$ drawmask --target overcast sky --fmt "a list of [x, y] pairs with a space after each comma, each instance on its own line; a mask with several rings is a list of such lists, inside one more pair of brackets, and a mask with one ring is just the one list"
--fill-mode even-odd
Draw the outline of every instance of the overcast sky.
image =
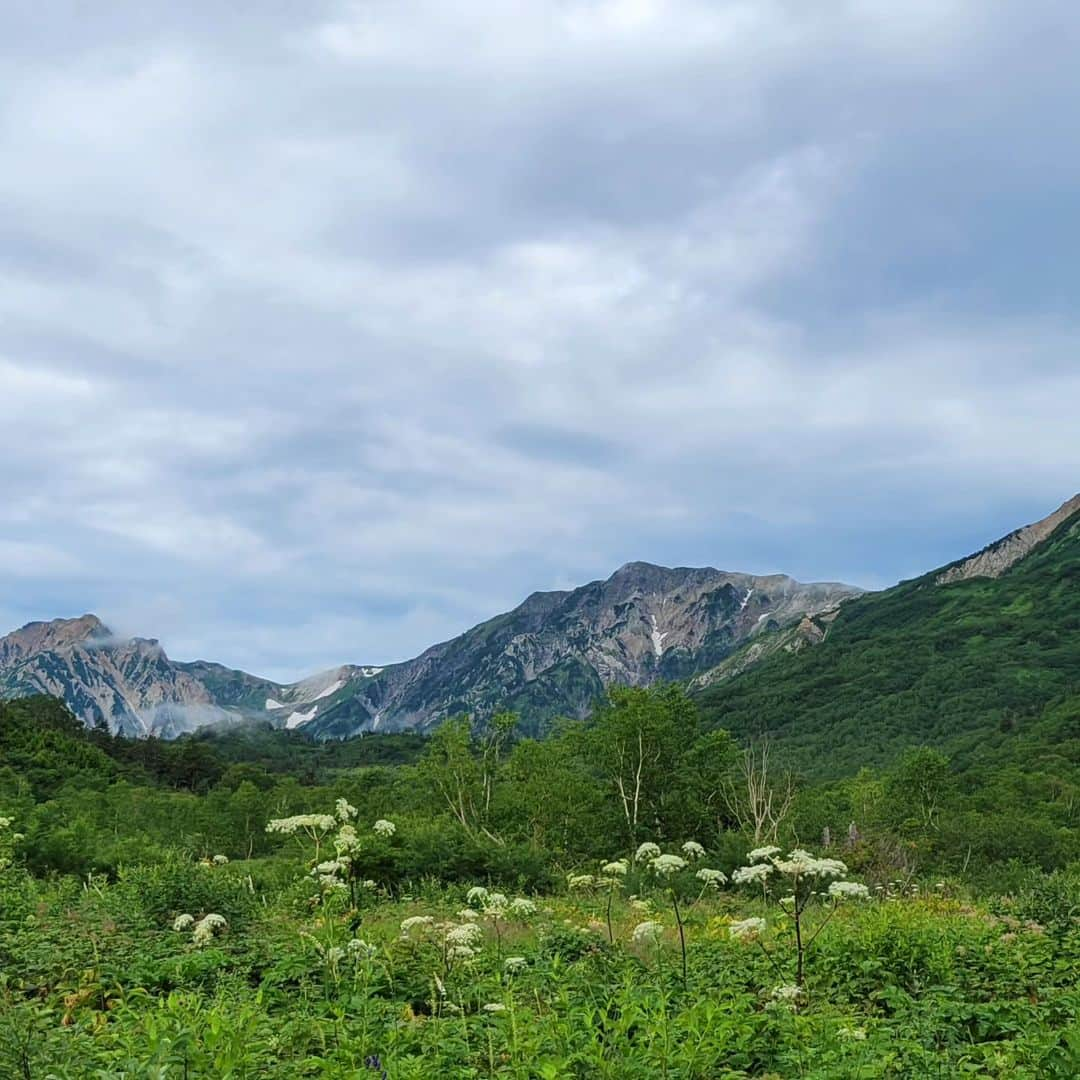
[[339, 663], [403, 660], [542, 589], [580, 585], [632, 559], [885, 585], [943, 563], [1051, 510], [1080, 487], [1080, 21], [1070, 0], [699, 0], [367, 0], [363, 2], [6, 0], [0, 18], [0, 626], [94, 610], [121, 632], [159, 637], [176, 658], [207, 657], [283, 680]]

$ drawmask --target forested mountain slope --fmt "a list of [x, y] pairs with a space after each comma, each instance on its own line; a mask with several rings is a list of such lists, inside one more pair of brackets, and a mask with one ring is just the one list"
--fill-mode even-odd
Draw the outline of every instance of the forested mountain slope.
[[794, 654], [779, 652], [739, 677], [704, 689], [698, 697], [706, 719], [742, 737], [769, 733], [777, 738], [785, 755], [816, 775], [836, 775], [892, 760], [903, 747], [923, 743], [940, 746], [967, 762], [1021, 751], [1075, 758], [1080, 750], [1080, 499], [1072, 499], [1056, 515], [1050, 532], [1019, 530], [976, 555], [880, 593], [866, 595], [842, 606], [821, 646]]

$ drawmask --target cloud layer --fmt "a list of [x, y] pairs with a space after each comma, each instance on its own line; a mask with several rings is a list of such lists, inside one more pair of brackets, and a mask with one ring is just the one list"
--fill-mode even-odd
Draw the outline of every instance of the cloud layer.
[[206, 656], [282, 679], [342, 661], [381, 663], [407, 657], [540, 589], [580, 584], [634, 558], [881, 585], [940, 563], [1053, 508], [1080, 487], [1080, 376], [1075, 305], [1080, 173], [1075, 108], [1080, 27], [1067, 3], [947, 0], [806, 5], [777, 0], [498, 0], [285, 4], [116, 2], [90, 20], [76, 3], [17, 4], [0, 44], [6, 91], [0, 101], [0, 609], [3, 626], [92, 608], [122, 631], [159, 636], [177, 657]]

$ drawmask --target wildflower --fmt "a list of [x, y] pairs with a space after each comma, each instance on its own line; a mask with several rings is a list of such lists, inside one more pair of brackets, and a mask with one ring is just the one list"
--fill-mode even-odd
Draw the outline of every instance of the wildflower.
[[408, 917], [401, 921], [400, 928], [403, 936], [408, 937], [413, 929], [419, 927], [425, 928], [431, 926], [434, 922], [434, 917], [426, 915]]
[[378, 948], [373, 944], [358, 938], [354, 938], [349, 941], [346, 946], [346, 950], [349, 955], [355, 959], [373, 959], [378, 953]]
[[677, 855], [671, 854], [661, 854], [651, 860], [651, 866], [654, 872], [661, 876], [668, 876], [677, 872], [685, 868], [687, 864], [686, 860]]
[[483, 937], [483, 929], [475, 923], [465, 923], [452, 927], [446, 934], [446, 942], [452, 946], [463, 946], [474, 947]]
[[506, 1007], [505, 1004], [496, 1002], [497, 1003], [488, 1003], [483, 1006], [483, 1011], [490, 1013], [501, 1013], [506, 1011]]
[[664, 929], [663, 925], [656, 921], [648, 920], [636, 925], [632, 933], [632, 939], [635, 944], [657, 944]]
[[466, 895], [466, 899], [469, 904], [478, 903], [482, 904], [487, 898], [489, 894], [487, 888], [480, 886], [475, 886], [470, 888]]
[[794, 849], [785, 860], [774, 860], [774, 864], [780, 872], [791, 875], [802, 875], [820, 877], [839, 877], [847, 872], [847, 866], [842, 861], [828, 858], [817, 858], [809, 852], [802, 849]]
[[570, 874], [567, 879], [568, 887], [572, 889], [584, 889], [592, 887], [596, 884], [596, 878], [590, 874]]
[[504, 969], [507, 974], [515, 974], [527, 969], [527, 961], [525, 957], [517, 956], [506, 957], [504, 964]]
[[627, 859], [619, 859], [602, 865], [601, 870], [603, 874], [618, 877], [624, 877], [628, 872], [629, 867]]
[[519, 897], [510, 902], [509, 909], [510, 913], [516, 917], [523, 919], [535, 915], [537, 911], [537, 906], [535, 902], [527, 898]]
[[786, 1004], [794, 1004], [803, 994], [802, 988], [797, 985], [782, 985], [775, 988], [772, 992], [771, 996], [773, 1000]]
[[769, 863], [760, 862], [749, 866], [738, 868], [733, 872], [732, 881], [737, 884], [764, 883], [767, 878], [773, 871], [773, 866]]
[[474, 921], [480, 918], [480, 914], [476, 910], [467, 907], [458, 911], [456, 916], [460, 919], [467, 921]]
[[492, 918], [499, 918], [505, 915], [509, 904], [507, 897], [503, 893], [493, 892], [486, 895], [483, 905], [483, 914]]
[[219, 866], [228, 864], [229, 860], [228, 857], [223, 854], [215, 854], [212, 860], [213, 864]]
[[183, 932], [192, 927], [195, 921], [194, 917], [190, 914], [186, 913], [182, 913], [175, 918], [173, 925], [173, 930], [177, 932]]
[[870, 894], [867, 886], [856, 882], [840, 881], [835, 881], [829, 884], [828, 895], [835, 899], [868, 899]]
[[659, 846], [651, 842], [644, 842], [638, 848], [635, 854], [635, 860], [638, 861], [654, 859], [662, 853]]
[[346, 823], [340, 826], [333, 840], [334, 849], [339, 858], [351, 858], [359, 853], [361, 843], [353, 825]]
[[766, 928], [766, 921], [759, 917], [752, 917], [739, 921], [733, 922], [729, 927], [729, 933], [732, 939], [743, 941], [754, 941]]
[[695, 841], [690, 840], [684, 843], [681, 849], [688, 860], [704, 857], [705, 853], [704, 847]]
[[695, 874], [695, 878], [701, 881], [706, 886], [714, 889], [718, 889], [720, 885], [727, 882], [727, 877], [723, 872], [717, 869], [707, 868], [701, 868]]
[[337, 798], [335, 805], [335, 813], [340, 822], [345, 823], [358, 817], [358, 810], [353, 806], [344, 798]]
[[341, 961], [345, 959], [346, 953], [342, 947], [334, 946], [327, 951], [326, 956], [327, 963], [332, 967], [336, 967]]
[[650, 900], [646, 898], [630, 897], [630, 906], [635, 910], [643, 912], [650, 912], [652, 909], [652, 904]]
[[445, 985], [438, 974], [434, 974], [433, 978], [436, 989], [441, 997], [446, 997], [446, 989]]
[[298, 831], [313, 831], [328, 832], [338, 824], [336, 820], [332, 815], [318, 814], [304, 814], [281, 819], [273, 819], [266, 824], [266, 832], [290, 835]]
[[463, 945], [451, 946], [447, 951], [447, 955], [449, 959], [467, 960], [472, 959], [477, 955], [477, 951], [469, 946]]
[[754, 849], [748, 853], [747, 858], [749, 863], [758, 863], [772, 858], [780, 853], [781, 849], [776, 846], [766, 846]]
[[384, 819], [380, 819], [375, 822], [373, 828], [377, 835], [386, 838], [392, 837], [396, 831], [396, 825], [391, 821]]
[[227, 920], [221, 915], [214, 913], [209, 913], [193, 926], [193, 940], [195, 944], [201, 946], [210, 942], [219, 930], [227, 929]]

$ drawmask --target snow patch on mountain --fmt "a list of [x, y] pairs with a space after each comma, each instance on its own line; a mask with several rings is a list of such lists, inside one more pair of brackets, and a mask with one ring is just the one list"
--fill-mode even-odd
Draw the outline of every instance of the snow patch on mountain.
[[315, 704], [307, 714], [301, 711], [294, 711], [288, 718], [285, 725], [287, 729], [291, 730], [311, 721], [316, 715], [319, 707]]

